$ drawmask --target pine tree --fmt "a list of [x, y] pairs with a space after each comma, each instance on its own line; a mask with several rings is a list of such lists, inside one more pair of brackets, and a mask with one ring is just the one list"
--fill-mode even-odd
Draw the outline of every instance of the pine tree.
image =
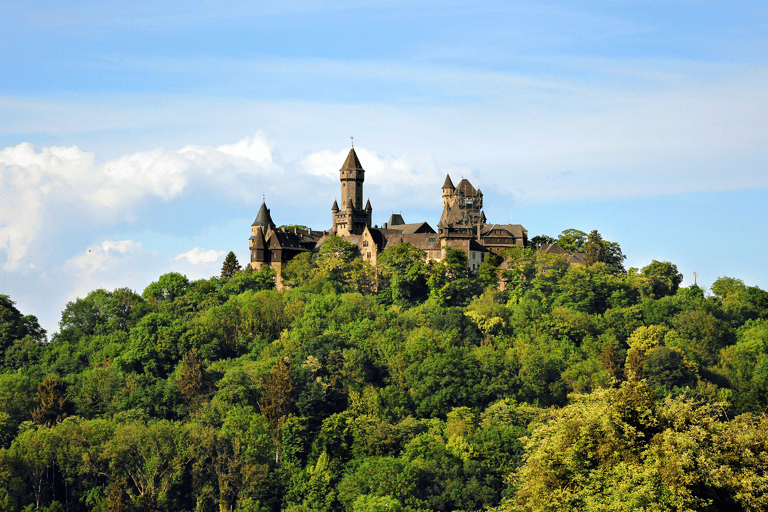
[[230, 251], [226, 257], [223, 264], [221, 272], [221, 278], [229, 278], [233, 277], [236, 273], [242, 269], [234, 253], [235, 252]]

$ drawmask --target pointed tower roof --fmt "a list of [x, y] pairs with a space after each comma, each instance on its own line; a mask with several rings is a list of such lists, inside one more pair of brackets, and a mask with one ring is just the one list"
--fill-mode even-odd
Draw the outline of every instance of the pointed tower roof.
[[352, 198], [350, 197], [347, 202], [345, 206], [345, 209], [348, 210], [354, 210], [354, 206], [352, 200]]
[[371, 207], [370, 199], [368, 199], [366, 203], [365, 210], [367, 212], [371, 212], [372, 210], [372, 205]]
[[339, 207], [337, 202], [335, 199], [331, 210], [335, 213], [339, 211]]
[[470, 182], [466, 179], [462, 179], [458, 186], [458, 190], [468, 196], [472, 196], [476, 195], [476, 191]]
[[266, 206], [265, 202], [263, 202], [255, 219], [252, 226], [259, 226], [275, 228], [275, 225], [271, 218], [270, 211]]
[[347, 170], [364, 170], [355, 152], [354, 148], [352, 148], [349, 153], [340, 171]]
[[446, 189], [455, 190], [455, 188], [449, 175], [447, 173], [446, 178], [444, 184], [442, 188], [442, 189]]

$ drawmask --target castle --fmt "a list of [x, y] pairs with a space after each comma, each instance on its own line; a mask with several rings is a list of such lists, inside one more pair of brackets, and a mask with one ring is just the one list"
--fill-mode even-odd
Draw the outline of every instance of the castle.
[[295, 229], [287, 230], [277, 228], [265, 203], [261, 207], [252, 225], [249, 243], [251, 267], [257, 268], [268, 264], [278, 272], [297, 254], [318, 250], [329, 236], [335, 235], [358, 247], [361, 257], [376, 267], [378, 255], [387, 247], [407, 242], [424, 251], [428, 260], [438, 261], [443, 258], [447, 247], [459, 248], [467, 254], [469, 270], [476, 271], [490, 253], [500, 254], [509, 247], [526, 247], [528, 237], [527, 230], [518, 224], [488, 224], [483, 210], [483, 194], [466, 179], [462, 179], [456, 187], [448, 174], [442, 188], [443, 211], [436, 232], [427, 222], [405, 223], [401, 215], [394, 214], [380, 227], [372, 225], [372, 207], [369, 199], [363, 208], [363, 188], [365, 172], [353, 147], [340, 169], [341, 193], [341, 209], [335, 200], [331, 208], [332, 225], [330, 230]]

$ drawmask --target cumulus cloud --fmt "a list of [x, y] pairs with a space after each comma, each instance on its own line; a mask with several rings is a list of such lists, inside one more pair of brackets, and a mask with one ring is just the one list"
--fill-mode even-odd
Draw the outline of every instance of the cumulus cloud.
[[196, 247], [189, 251], [178, 255], [174, 258], [175, 260], [186, 259], [190, 264], [197, 265], [203, 263], [211, 263], [221, 259], [225, 255], [225, 251], [210, 250], [206, 250]]
[[27, 254], [29, 246], [35, 239], [45, 235], [46, 213], [61, 217], [67, 214], [61, 210], [67, 204], [85, 213], [94, 225], [110, 221], [135, 218], [138, 202], [152, 197], [167, 202], [179, 197], [192, 187], [240, 201], [253, 200], [249, 185], [257, 178], [262, 183], [281, 183], [284, 170], [273, 161], [273, 146], [259, 133], [233, 144], [216, 147], [186, 146], [177, 150], [158, 149], [136, 153], [98, 164], [94, 154], [76, 147], [46, 147], [40, 150], [27, 142], [0, 150], [0, 249], [7, 251], [5, 270], [15, 270]]
[[[113, 241], [107, 240], [99, 244], [90, 246], [89, 248], [67, 262], [80, 270], [79, 274], [81, 278], [87, 278], [91, 276], [96, 272], [104, 267], [111, 257], [115, 257], [114, 253], [121, 255], [128, 253], [133, 253], [142, 250], [142, 244], [131, 240]], [[109, 254], [112, 250], [112, 255]]]
[[[366, 193], [374, 192], [378, 196], [391, 202], [396, 199], [399, 207], [423, 204], [424, 200], [435, 199], [439, 201], [439, 190], [428, 188], [429, 183], [441, 183], [446, 171], [439, 168], [432, 156], [414, 158], [408, 157], [397, 158], [356, 146], [355, 150], [365, 171], [365, 179]], [[312, 153], [303, 158], [299, 164], [300, 172], [320, 177], [331, 183], [339, 181], [339, 171], [347, 156], [348, 149], [337, 152], [324, 150]], [[405, 189], [409, 194], [402, 194]]]

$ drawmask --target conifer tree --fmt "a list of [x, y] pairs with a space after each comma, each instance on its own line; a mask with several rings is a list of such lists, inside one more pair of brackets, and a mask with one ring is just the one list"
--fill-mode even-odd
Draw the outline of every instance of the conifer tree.
[[242, 269], [233, 251], [230, 251], [226, 257], [223, 264], [221, 272], [221, 278], [229, 278], [233, 277], [236, 273]]

